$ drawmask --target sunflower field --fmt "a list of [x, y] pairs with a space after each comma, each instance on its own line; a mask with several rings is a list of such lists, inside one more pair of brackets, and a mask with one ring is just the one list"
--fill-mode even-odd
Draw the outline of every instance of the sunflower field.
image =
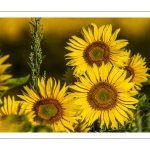
[[1, 29], [0, 34], [0, 132], [150, 132], [150, 127], [150, 59], [150, 19], [144, 18], [30, 18], [0, 18], [0, 25]]

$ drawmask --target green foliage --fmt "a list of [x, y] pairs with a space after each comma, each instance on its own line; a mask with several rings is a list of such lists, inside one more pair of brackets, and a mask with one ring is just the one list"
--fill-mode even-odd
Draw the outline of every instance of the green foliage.
[[[39, 28], [41, 28], [40, 19], [41, 18], [34, 18], [36, 19], [31, 19], [31, 23], [30, 21], [29, 23], [31, 34], [31, 52], [29, 56], [30, 63], [29, 61], [28, 64], [30, 66], [31, 70], [31, 84], [36, 91], [38, 91], [38, 85], [37, 87], [38, 79], [40, 76], [40, 66], [42, 62], [45, 57], [45, 56], [42, 55], [41, 43], [43, 36], [43, 26], [42, 24], [42, 29]], [[47, 73], [44, 73], [44, 77], [46, 74]]]
[[38, 125], [33, 128], [33, 132], [52, 132], [52, 129], [49, 127], [45, 125]]
[[97, 120], [92, 124], [90, 132], [132, 132], [134, 129], [133, 125], [132, 127], [132, 122], [126, 123], [125, 122], [124, 126], [119, 123], [118, 124], [118, 129], [112, 129], [110, 126], [107, 128], [105, 123], [101, 129], [100, 126], [99, 120]]
[[137, 105], [137, 108], [135, 112], [136, 124], [135, 131], [138, 132], [149, 132], [150, 130], [150, 100], [145, 96], [147, 95], [143, 93], [139, 93], [136, 97], [139, 101]]
[[6, 116], [0, 117], [0, 132], [28, 132], [32, 130], [32, 125], [24, 115], [8, 115]]
[[23, 85], [23, 84], [27, 83], [30, 77], [30, 75], [26, 75], [28, 76], [17, 78], [11, 78], [6, 81], [6, 86], [8, 86], [8, 90], [6, 90], [0, 93], [0, 99], [3, 95], [4, 96], [5, 93], [9, 90], [17, 86]]

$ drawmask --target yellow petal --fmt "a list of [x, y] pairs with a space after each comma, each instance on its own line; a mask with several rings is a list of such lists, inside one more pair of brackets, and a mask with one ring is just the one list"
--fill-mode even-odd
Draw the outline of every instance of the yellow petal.
[[9, 95], [8, 97], [8, 106], [7, 104], [8, 108], [7, 107], [8, 111], [8, 114], [11, 114], [12, 112], [12, 101]]
[[87, 31], [84, 27], [82, 27], [82, 31], [81, 32], [85, 39], [88, 43], [92, 43], [91, 37], [89, 35]]
[[137, 103], [138, 101], [136, 98], [132, 97], [122, 97], [118, 96], [118, 99], [121, 101], [126, 101], [127, 102], [132, 101]]
[[92, 42], [94, 42], [95, 41], [92, 31], [90, 27], [88, 27], [89, 36], [90, 36]]
[[116, 109], [117, 108], [114, 108], [110, 110], [113, 112], [113, 113], [116, 119], [124, 126], [124, 120], [126, 120], [125, 117], [120, 114]]
[[51, 97], [52, 89], [51, 88], [50, 77], [47, 81], [46, 88], [46, 93], [49, 98]]
[[77, 51], [81, 51], [85, 50], [86, 47], [82, 45], [82, 47], [77, 46], [72, 43], [68, 43], [67, 41], [67, 44], [73, 48], [77, 49], [75, 50]]
[[75, 82], [76, 85], [81, 88], [89, 90], [88, 89], [90, 88], [88, 88], [83, 84], [79, 82]]
[[92, 83], [96, 84], [97, 83], [97, 79], [94, 71], [93, 72], [93, 68], [89, 67], [87, 69], [87, 74], [88, 74], [90, 79], [92, 82]]
[[98, 38], [97, 38], [100, 42], [103, 32], [103, 28], [104, 30], [105, 25], [104, 25], [100, 27], [98, 33]]
[[8, 111], [7, 107], [8, 103], [7, 99], [6, 98], [5, 96], [4, 98], [4, 106], [3, 106], [6, 113], [7, 114], [9, 114]]
[[96, 64], [94, 62], [93, 66], [93, 70], [94, 70], [97, 81], [100, 81], [100, 73], [98, 68]]
[[5, 73], [5, 70], [11, 66], [13, 65], [10, 64], [2, 64], [4, 65], [0, 65], [0, 73], [1, 75], [4, 71]]
[[84, 48], [85, 48], [85, 46], [81, 44], [80, 44], [74, 40], [73, 39], [69, 39], [70, 42], [74, 44], [77, 48], [77, 49]]
[[72, 36], [73, 40], [74, 39], [81, 44], [85, 46], [88, 46], [88, 43], [82, 39], [76, 36]]
[[98, 33], [99, 31], [97, 26], [95, 26], [97, 25], [93, 23], [91, 24], [94, 28], [94, 35], [95, 41], [96, 41], [100, 40], [98, 38]]
[[10, 55], [6, 55], [0, 58], [0, 64], [1, 64], [10, 57]]
[[103, 41], [107, 44], [108, 43], [112, 33], [112, 25], [111, 24], [107, 26], [109, 27], [106, 26], [103, 33]]
[[57, 81], [59, 82], [55, 84], [57, 84], [56, 88], [54, 92], [54, 98], [58, 99], [57, 98], [58, 93], [59, 95], [60, 85], [60, 80]]
[[111, 125], [112, 129], [116, 129], [114, 128], [118, 129], [118, 124], [116, 120], [112, 111], [110, 109], [109, 111], [109, 117], [111, 121]]
[[116, 40], [117, 36], [120, 31], [120, 29], [117, 29], [112, 35], [108, 43], [109, 44], [110, 44]]
[[63, 119], [61, 119], [62, 124], [67, 128], [72, 129], [70, 130], [74, 131], [74, 129], [72, 125], [68, 122]]
[[135, 104], [139, 101], [138, 100], [136, 101], [126, 101], [118, 99], [118, 101], [122, 104], [128, 105]]
[[66, 83], [65, 83], [59, 92], [57, 96], [58, 99], [62, 99], [65, 95], [68, 88], [68, 85], [66, 88]]
[[83, 51], [85, 49], [76, 49], [69, 46], [68, 46], [64, 48], [70, 51], [74, 51], [72, 52], [77, 51]]
[[[40, 92], [40, 93], [45, 99], [47, 97], [45, 89], [45, 84], [44, 84], [42, 79], [41, 82], [39, 78], [38, 80], [38, 85]], [[44, 86], [43, 87], [43, 85], [44, 85]]]
[[109, 118], [108, 114], [109, 112], [108, 111], [104, 111], [104, 120], [106, 124], [107, 129], [109, 125]]
[[12, 75], [6, 74], [2, 75], [0, 75], [0, 81], [3, 81], [8, 79], [12, 77]]
[[91, 122], [95, 122], [98, 118], [99, 120], [100, 111], [96, 111], [95, 114], [94, 112], [92, 118], [90, 118]]
[[127, 118], [129, 118], [125, 111], [119, 107], [117, 105], [116, 108], [121, 115]]
[[107, 35], [106, 35], [108, 28], [109, 30], [109, 25], [106, 25], [103, 32], [102, 37], [102, 41], [106, 43], [108, 42], [106, 42], [107, 40]]
[[91, 85], [89, 81], [84, 78], [84, 77], [81, 76], [79, 77], [81, 82], [82, 82], [83, 85], [87, 87], [87, 89], [90, 89], [92, 85]]
[[102, 128], [104, 124], [104, 111], [101, 111], [100, 117], [101, 115], [100, 120], [100, 128]]

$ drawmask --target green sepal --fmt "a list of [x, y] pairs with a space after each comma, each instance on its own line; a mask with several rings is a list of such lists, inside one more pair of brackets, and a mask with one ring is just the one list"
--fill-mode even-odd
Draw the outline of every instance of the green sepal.
[[7, 79], [6, 85], [10, 88], [8, 89], [13, 88], [17, 86], [25, 84], [29, 79], [30, 77], [30, 75], [26, 75], [28, 76], [17, 78], [12, 78], [8, 80]]

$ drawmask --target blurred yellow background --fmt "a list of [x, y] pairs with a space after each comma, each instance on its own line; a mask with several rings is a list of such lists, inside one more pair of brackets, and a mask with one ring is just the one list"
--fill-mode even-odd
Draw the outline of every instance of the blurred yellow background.
[[[65, 50], [65, 46], [67, 46], [66, 41], [67, 43], [73, 34], [79, 36], [82, 26], [87, 28], [90, 23], [95, 23], [99, 27], [106, 24], [112, 24], [113, 30], [114, 31], [119, 28], [122, 28], [118, 35], [117, 39], [126, 39], [129, 41], [129, 45], [127, 47], [128, 51], [130, 48], [133, 54], [140, 53], [144, 57], [146, 57], [147, 66], [150, 67], [150, 18], [41, 18], [41, 22], [44, 26], [44, 37], [45, 41], [41, 44], [43, 55], [47, 55], [46, 56], [41, 66], [41, 76], [45, 70], [47, 74], [47, 78], [51, 76], [57, 78], [57, 79], [61, 78], [64, 73], [66, 69], [65, 65], [67, 61], [65, 60], [64, 55], [69, 51]], [[0, 50], [3, 55], [10, 54], [10, 59], [9, 57], [8, 62], [12, 64], [10, 71], [14, 78], [25, 76], [30, 73], [30, 69], [27, 63], [30, 51], [31, 51], [30, 46], [31, 37], [29, 25], [30, 18], [0, 18]], [[6, 94], [14, 95], [21, 94], [22, 86], [15, 88], [11, 90]], [[150, 86], [144, 86], [143, 91], [146, 92], [148, 97], [150, 97]]]

